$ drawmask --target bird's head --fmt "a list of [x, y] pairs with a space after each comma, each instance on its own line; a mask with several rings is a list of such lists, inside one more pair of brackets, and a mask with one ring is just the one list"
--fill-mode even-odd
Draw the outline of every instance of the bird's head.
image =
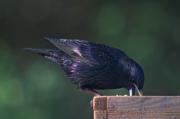
[[140, 65], [135, 62], [133, 66], [132, 64], [132, 67], [130, 69], [130, 74], [131, 78], [133, 81], [137, 86], [140, 91], [143, 87], [144, 83], [144, 74], [143, 70]]
[[121, 65], [119, 65], [121, 69], [122, 69], [124, 73], [130, 81], [134, 83], [134, 85], [135, 83], [137, 87], [140, 91], [143, 87], [144, 83], [144, 74], [143, 70], [139, 64], [132, 59], [131, 59], [127, 57], [124, 58], [119, 60], [120, 61], [119, 64]]
[[131, 64], [129, 68], [130, 73], [130, 77], [134, 84], [135, 83], [136, 84], [139, 90], [141, 90], [143, 88], [144, 82], [144, 73], [142, 68], [139, 64], [134, 61], [130, 61], [130, 65]]

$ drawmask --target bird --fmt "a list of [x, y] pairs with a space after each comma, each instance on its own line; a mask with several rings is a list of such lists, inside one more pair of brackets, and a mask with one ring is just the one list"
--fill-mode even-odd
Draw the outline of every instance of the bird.
[[56, 47], [56, 49], [36, 48], [24, 48], [24, 50], [34, 53], [38, 54], [60, 66], [72, 84], [74, 84], [79, 90], [88, 92], [96, 96], [100, 96], [104, 95], [100, 93], [99, 90], [112, 89], [117, 89], [124, 88], [128, 90], [129, 96], [133, 96], [137, 92], [141, 96], [142, 96], [141, 92], [139, 91], [143, 89], [144, 81], [144, 73], [142, 67], [136, 61], [131, 58], [124, 52], [118, 48], [116, 48], [106, 45], [98, 43], [91, 42], [86, 40], [73, 39], [55, 38], [45, 37], [44, 39], [48, 40], [51, 43]]

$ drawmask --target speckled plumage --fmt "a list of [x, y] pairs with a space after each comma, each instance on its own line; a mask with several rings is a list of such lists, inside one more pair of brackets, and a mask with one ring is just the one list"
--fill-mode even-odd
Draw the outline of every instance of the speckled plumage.
[[42, 49], [26, 48], [26, 50], [31, 51], [37, 53], [54, 62], [61, 66], [73, 84], [77, 85], [78, 87], [79, 88], [83, 90], [87, 90], [94, 93], [95, 94], [101, 94], [96, 91], [96, 89], [110, 89], [125, 88], [132, 91], [133, 95], [135, 92], [135, 85], [140, 91], [143, 87], [144, 83], [144, 74], [142, 69], [139, 64], [134, 61], [134, 60], [130, 58], [123, 52], [119, 49], [108, 46], [102, 44], [98, 44], [82, 40], [70, 39], [59, 39], [45, 38], [48, 40], [58, 48], [58, 49], [55, 50], [51, 49]]

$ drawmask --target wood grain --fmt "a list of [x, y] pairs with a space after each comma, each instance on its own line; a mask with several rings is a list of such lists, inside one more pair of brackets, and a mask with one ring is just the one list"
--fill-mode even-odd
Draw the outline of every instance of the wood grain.
[[94, 115], [94, 119], [180, 119], [180, 96], [141, 96], [143, 97], [137, 96], [130, 97], [128, 96], [101, 96], [97, 97], [94, 97], [93, 102]]

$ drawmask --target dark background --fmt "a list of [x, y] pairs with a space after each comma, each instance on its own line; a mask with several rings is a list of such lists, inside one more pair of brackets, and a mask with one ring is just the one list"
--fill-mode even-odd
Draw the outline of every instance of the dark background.
[[[71, 38], [82, 39], [99, 43], [103, 43], [123, 50], [141, 64], [145, 73], [144, 95], [180, 95], [180, 75], [179, 77], [180, 66], [180, 4], [178, 0], [146, 1], [143, 0], [134, 2], [134, 0], [115, 1], [115, 0], [65, 0], [0, 0], [0, 119], [92, 119], [92, 110], [89, 105], [92, 96], [86, 93], [78, 91], [75, 86], [72, 85], [58, 66], [36, 55], [30, 54], [22, 51], [23, 47], [50, 48], [54, 47], [42, 37], [48, 36], [60, 38]], [[122, 94], [127, 94], [127, 91], [123, 89], [104, 91], [102, 92], [109, 95]]]

